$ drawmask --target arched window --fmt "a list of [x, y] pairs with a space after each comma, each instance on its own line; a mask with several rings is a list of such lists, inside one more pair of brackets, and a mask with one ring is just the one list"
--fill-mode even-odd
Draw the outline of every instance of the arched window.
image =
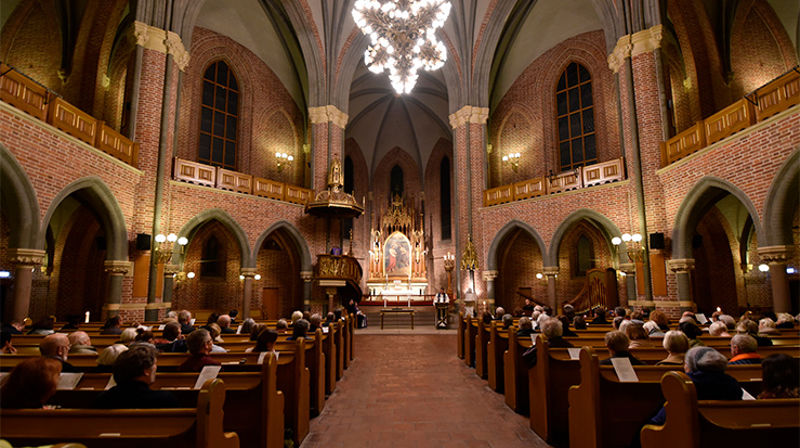
[[587, 69], [579, 64], [572, 62], [563, 72], [558, 82], [556, 90], [556, 108], [560, 164], [561, 172], [597, 162], [596, 139], [594, 122], [591, 77]]
[[450, 182], [450, 165], [448, 157], [443, 157], [440, 166], [440, 199], [441, 239], [445, 240], [451, 239], [451, 205]]
[[594, 268], [594, 260], [593, 247], [591, 242], [587, 236], [582, 234], [578, 239], [577, 244], [577, 252], [575, 273], [574, 276], [579, 277], [585, 276], [588, 270]]
[[226, 266], [224, 254], [219, 241], [213, 234], [204, 242], [203, 249], [202, 248], [200, 273], [201, 277], [224, 277]]
[[395, 165], [392, 169], [390, 173], [390, 192], [392, 196], [398, 195], [399, 196], [403, 196], [404, 188], [404, 174], [402, 169], [399, 165]]
[[210, 65], [206, 70], [203, 77], [202, 101], [198, 153], [198, 161], [228, 169], [236, 169], [237, 132], [239, 96], [238, 85], [235, 75], [224, 61], [219, 61]]

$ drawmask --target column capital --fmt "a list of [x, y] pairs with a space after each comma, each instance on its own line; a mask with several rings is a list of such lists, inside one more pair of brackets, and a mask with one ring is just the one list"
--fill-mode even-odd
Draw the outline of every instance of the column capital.
[[550, 277], [550, 276], [554, 277], [558, 275], [559, 271], [559, 267], [557, 266], [544, 266], [543, 269], [543, 274], [546, 276]]
[[633, 263], [620, 263], [619, 266], [619, 270], [628, 274], [634, 273], [636, 269], [636, 265]]
[[324, 105], [326, 106], [310, 107], [308, 110], [309, 114], [309, 118], [312, 124], [326, 123], [330, 122], [342, 129], [345, 129], [349, 118], [348, 114], [342, 111], [334, 105]]
[[683, 259], [672, 259], [667, 261], [667, 265], [669, 269], [677, 274], [686, 273], [694, 269], [695, 265], [695, 260], [692, 258], [685, 258]]
[[311, 282], [313, 279], [313, 271], [300, 271], [300, 275], [302, 280], [305, 282]]
[[487, 122], [489, 114], [489, 108], [468, 105], [464, 105], [461, 109], [449, 115], [449, 121], [452, 128], [456, 129], [468, 123], [480, 124], [484, 124]]
[[493, 281], [498, 275], [498, 271], [496, 270], [485, 270], [487, 271], [483, 271], [483, 277], [484, 281]]
[[117, 275], [121, 276], [133, 273], [133, 263], [129, 261], [125, 260], [105, 260], [104, 263], [104, 270], [111, 275]]
[[175, 62], [181, 71], [184, 71], [189, 62], [190, 56], [183, 43], [181, 38], [177, 33], [152, 26], [140, 21], [133, 22], [132, 35], [134, 43], [138, 46], [165, 54], [172, 54]]
[[647, 29], [620, 37], [613, 51], [609, 55], [607, 59], [610, 68], [615, 74], [623, 64], [626, 59], [642, 53], [651, 52], [661, 47], [663, 41], [665, 36], [663, 25], [659, 24]]
[[245, 279], [250, 278], [254, 278], [257, 273], [257, 268], [241, 268], [240, 273], [241, 276], [245, 277]]
[[757, 248], [758, 254], [762, 261], [768, 265], [777, 264], [785, 264], [791, 256], [794, 250], [793, 246], [787, 245], [779, 245], [775, 246], [766, 246]]
[[10, 248], [7, 253], [11, 261], [18, 266], [28, 266], [32, 267], [41, 265], [47, 253], [43, 250], [23, 248]]
[[181, 270], [180, 266], [175, 264], [165, 264], [164, 267], [164, 275], [167, 276], [171, 276], [177, 273]]

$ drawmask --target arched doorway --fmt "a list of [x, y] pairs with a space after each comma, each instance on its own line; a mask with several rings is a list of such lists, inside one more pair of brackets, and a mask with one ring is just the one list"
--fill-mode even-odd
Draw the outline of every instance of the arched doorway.
[[497, 276], [494, 281], [494, 297], [496, 306], [501, 306], [510, 313], [524, 305], [525, 296], [533, 298], [536, 302], [546, 304], [548, 301], [546, 281], [542, 275], [544, 263], [543, 249], [544, 245], [537, 232], [531, 227], [523, 222], [514, 220], [506, 224], [497, 234], [488, 251], [488, 270], [497, 270]]
[[[609, 248], [608, 240], [604, 229], [597, 223], [590, 219], [581, 219], [571, 225], [563, 234], [557, 252], [559, 270], [556, 288], [557, 305], [574, 300], [586, 288], [588, 271], [596, 269], [606, 269], [614, 267], [614, 255]], [[619, 304], [619, 297], [607, 297], [610, 304]]]
[[252, 309], [261, 309], [262, 318], [275, 319], [282, 317], [287, 317], [295, 310], [303, 310], [303, 292], [300, 273], [301, 269], [301, 255], [298, 251], [292, 235], [285, 228], [277, 228], [266, 236], [257, 251], [256, 262], [257, 271], [261, 277], [254, 285]]

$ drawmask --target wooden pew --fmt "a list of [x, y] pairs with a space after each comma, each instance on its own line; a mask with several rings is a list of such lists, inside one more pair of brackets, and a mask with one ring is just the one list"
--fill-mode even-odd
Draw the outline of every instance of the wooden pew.
[[488, 383], [490, 388], [499, 393], [504, 393], [504, 354], [508, 347], [509, 341], [507, 331], [499, 328], [499, 322], [493, 321], [489, 330], [489, 340], [487, 344], [487, 367]]
[[[550, 349], [548, 343], [544, 341], [541, 335], [537, 335], [537, 361], [535, 366], [528, 370], [527, 381], [529, 410], [530, 414], [530, 427], [543, 439], [552, 444], [565, 445], [568, 439], [569, 430], [568, 421], [568, 413], [569, 409], [568, 394], [570, 387], [580, 383], [580, 363], [576, 360], [571, 360], [566, 349]], [[554, 351], [559, 355], [554, 357]]]
[[[336, 381], [342, 378], [345, 366], [345, 360], [349, 355], [346, 353], [348, 349], [347, 344], [347, 339], [344, 335], [344, 331], [336, 331], [334, 335], [336, 343], [335, 342], [336, 350], [336, 370], [335, 374], [336, 376]], [[340, 324], [344, 323], [340, 321]]]
[[694, 384], [685, 373], [677, 371], [664, 373], [660, 386], [666, 399], [666, 421], [663, 426], [647, 425], [641, 430], [641, 440], [643, 448], [679, 447], [698, 448], [705, 446], [797, 446], [800, 435], [800, 399], [779, 399], [732, 401], [706, 400], [698, 401]]
[[[527, 348], [522, 346], [517, 334], [517, 328], [511, 327], [508, 331], [508, 346], [503, 355], [504, 394], [506, 404], [512, 409], [519, 413], [526, 414], [528, 411], [528, 367], [522, 359], [522, 354]], [[526, 343], [530, 344], [529, 339]]]
[[[640, 381], [624, 383], [618, 380], [612, 366], [599, 366], [599, 358], [590, 347], [583, 347], [580, 356], [580, 384], [571, 387], [568, 393], [569, 405], [569, 439], [571, 447], [585, 447], [628, 446], [634, 439], [642, 426], [660, 409], [664, 402], [659, 380], [664, 373], [683, 368], [679, 366], [633, 366]], [[742, 386], [755, 396], [759, 393], [761, 385], [761, 366], [757, 365], [731, 366], [726, 372], [738, 380]]]
[[461, 310], [458, 315], [457, 340], [457, 357], [460, 359], [464, 359], [464, 346], [465, 324], [465, 319], [464, 314]]
[[335, 388], [336, 380], [336, 359], [337, 349], [336, 338], [334, 334], [335, 328], [332, 326], [323, 341], [323, 352], [325, 356], [325, 394], [330, 395]]
[[467, 366], [472, 367], [475, 365], [475, 338], [477, 330], [478, 321], [469, 316], [466, 317], [465, 327], [466, 327], [464, 336], [465, 350], [465, 354], [464, 361]]
[[304, 339], [295, 340], [296, 347], [292, 355], [283, 352], [279, 358], [277, 387], [284, 393], [286, 398], [284, 404], [285, 426], [292, 430], [292, 437], [295, 444], [299, 446], [308, 433], [310, 416], [310, 373], [305, 362], [306, 351]]
[[239, 448], [239, 438], [237, 433], [223, 433], [223, 407], [225, 400], [225, 386], [222, 380], [216, 379], [207, 381], [198, 395], [196, 408], [188, 409], [115, 410], [58, 409], [52, 410], [0, 410], [0, 418], [3, 422], [0, 436], [16, 446], [39, 445], [69, 440], [85, 444], [88, 448], [101, 447], [137, 448], [148, 445], [157, 446], [209, 448]]
[[475, 372], [481, 379], [488, 379], [487, 352], [487, 346], [489, 339], [489, 329], [490, 325], [488, 326], [479, 321], [478, 321], [476, 326], [475, 345]]

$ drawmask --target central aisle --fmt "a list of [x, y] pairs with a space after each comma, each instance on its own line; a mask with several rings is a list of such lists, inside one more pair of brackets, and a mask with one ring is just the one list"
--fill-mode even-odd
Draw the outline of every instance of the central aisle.
[[528, 419], [515, 413], [506, 406], [502, 395], [495, 392], [456, 356], [456, 340], [454, 335], [365, 335], [356, 333], [354, 344], [355, 359], [329, 399], [322, 414], [311, 421], [310, 431], [301, 448], [322, 447], [410, 447], [414, 448], [437, 447], [492, 447], [503, 448], [548, 446], [529, 428]]

